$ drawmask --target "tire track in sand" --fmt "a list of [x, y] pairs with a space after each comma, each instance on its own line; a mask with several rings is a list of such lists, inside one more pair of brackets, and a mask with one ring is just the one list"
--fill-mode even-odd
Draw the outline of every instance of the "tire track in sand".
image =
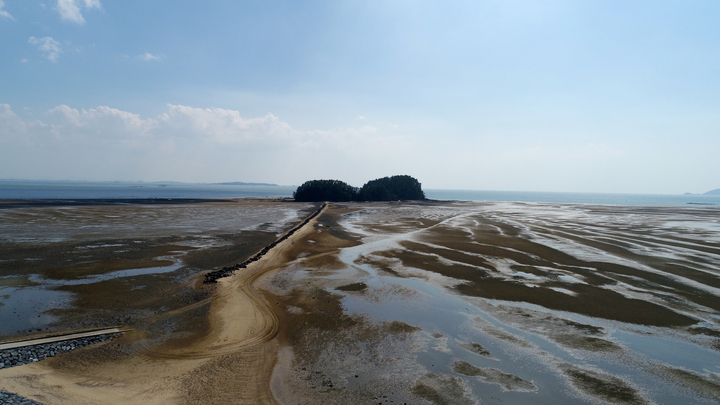
[[238, 265], [219, 270], [226, 273], [221, 277], [217, 277], [217, 289], [211, 299], [209, 318], [210, 327], [206, 336], [188, 346], [182, 347], [173, 347], [166, 345], [147, 349], [146, 355], [158, 358], [208, 358], [237, 352], [273, 339], [278, 333], [280, 326], [279, 318], [270, 305], [253, 285], [258, 278], [284, 264], [284, 251], [297, 240], [312, 230], [317, 217], [328, 207], [326, 202], [319, 209], [270, 245], [246, 261], [244, 268]]

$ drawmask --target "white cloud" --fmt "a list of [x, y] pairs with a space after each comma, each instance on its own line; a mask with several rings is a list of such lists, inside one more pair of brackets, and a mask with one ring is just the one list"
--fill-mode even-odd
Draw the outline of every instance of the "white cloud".
[[146, 52], [145, 54], [141, 55], [140, 56], [141, 59], [147, 61], [154, 61], [152, 60], [159, 61], [161, 58], [159, 56], [153, 55], [150, 53]]
[[37, 38], [32, 35], [27, 42], [33, 45], [36, 45], [40, 51], [44, 53], [45, 57], [51, 61], [56, 62], [62, 50], [59, 42], [50, 37]]
[[392, 134], [385, 133], [374, 127], [344, 128], [322, 131], [305, 131], [296, 129], [272, 114], [259, 117], [243, 118], [239, 111], [219, 108], [200, 108], [168, 104], [167, 111], [153, 118], [143, 118], [136, 114], [104, 106], [85, 110], [62, 105], [46, 111], [41, 121], [23, 120], [13, 113], [8, 105], [0, 105], [0, 172], [12, 177], [35, 178], [136, 179], [142, 180], [171, 179], [186, 181], [214, 181], [219, 178], [261, 178], [284, 184], [298, 184], [308, 178], [333, 176], [359, 185], [368, 179], [361, 167], [379, 168], [382, 162], [402, 163], [400, 158], [390, 156], [400, 148], [408, 149], [407, 142]]
[[13, 19], [13, 18], [10, 13], [6, 12], [8, 11], [3, 10], [4, 5], [4, 1], [2, 0], [0, 0], [0, 17], [3, 17]]
[[99, 0], [58, 0], [57, 7], [57, 11], [59, 12], [61, 19], [81, 24], [86, 23], [81, 13], [80, 7], [81, 5], [88, 9], [96, 8], [100, 10], [101, 5]]

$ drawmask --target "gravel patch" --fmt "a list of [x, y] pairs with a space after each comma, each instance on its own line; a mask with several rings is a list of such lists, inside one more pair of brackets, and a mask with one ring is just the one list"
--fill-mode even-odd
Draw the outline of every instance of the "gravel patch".
[[112, 339], [122, 334], [120, 333], [109, 334], [80, 338], [49, 343], [10, 349], [0, 350], [0, 369], [12, 367], [35, 362], [67, 352]]
[[[0, 350], [0, 369], [18, 366], [35, 362], [67, 352], [112, 339], [121, 335], [121, 333], [108, 334], [74, 339], [4, 350]], [[42, 405], [40, 403], [0, 389], [0, 405]]]
[[42, 405], [41, 403], [13, 394], [3, 390], [0, 390], [0, 405]]

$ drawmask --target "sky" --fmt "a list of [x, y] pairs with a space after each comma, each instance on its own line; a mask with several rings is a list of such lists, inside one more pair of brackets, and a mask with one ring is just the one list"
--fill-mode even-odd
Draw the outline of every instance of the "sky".
[[378, 177], [405, 173], [417, 178], [425, 188], [495, 190], [676, 194], [686, 192], [703, 193], [720, 185], [720, 1], [702, 1], [518, 1], [329, 0], [325, 1], [45, 0], [0, 0], [0, 179], [163, 181], [204, 182], [244, 181], [296, 185], [311, 179], [339, 179], [356, 186]]

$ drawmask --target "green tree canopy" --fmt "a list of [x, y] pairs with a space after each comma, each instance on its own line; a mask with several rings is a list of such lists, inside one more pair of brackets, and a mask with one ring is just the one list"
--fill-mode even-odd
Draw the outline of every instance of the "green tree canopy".
[[353, 201], [357, 199], [357, 188], [351, 186], [346, 183], [339, 180], [313, 180], [307, 181], [297, 188], [293, 195], [295, 201], [309, 202], [320, 201], [331, 201], [338, 202]]
[[363, 186], [359, 193], [360, 200], [369, 201], [413, 200], [424, 200], [425, 196], [420, 183], [417, 179], [407, 175], [397, 175], [390, 177], [385, 177], [370, 181]]
[[295, 201], [305, 202], [326, 201], [342, 202], [353, 201], [382, 201], [405, 200], [424, 200], [425, 196], [420, 183], [417, 179], [407, 175], [398, 175], [372, 180], [367, 183], [360, 189], [351, 186], [339, 180], [313, 180], [304, 182], [293, 194]]

